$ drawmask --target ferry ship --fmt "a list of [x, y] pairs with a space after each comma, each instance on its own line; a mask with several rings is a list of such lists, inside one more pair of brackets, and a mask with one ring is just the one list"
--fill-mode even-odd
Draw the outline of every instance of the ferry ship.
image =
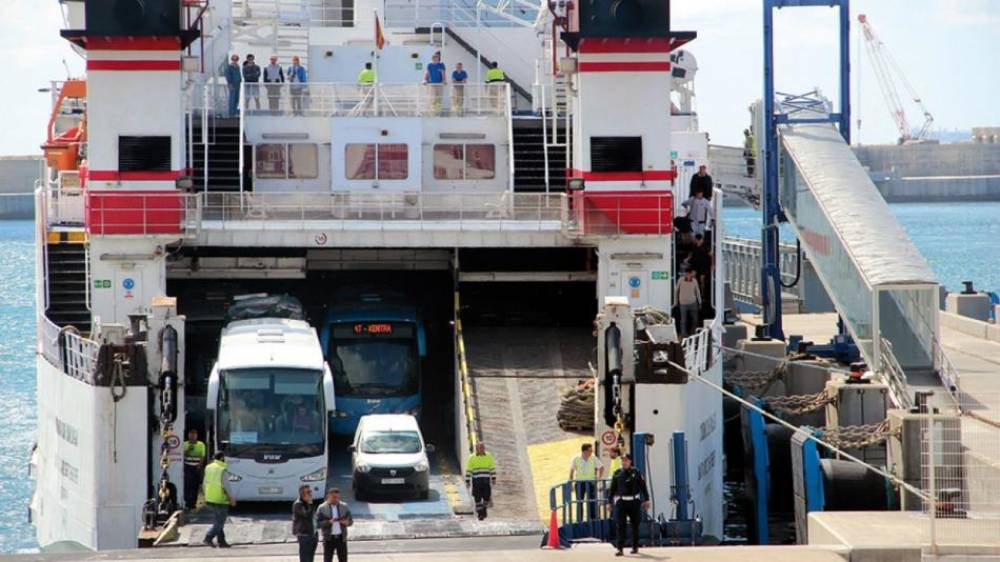
[[[426, 439], [437, 444], [439, 463], [461, 466], [502, 406], [470, 390], [467, 365], [490, 352], [526, 350], [521, 369], [547, 368], [535, 343], [554, 342], [548, 354], [573, 349], [576, 365], [592, 360], [591, 322], [601, 312], [594, 438], [600, 450], [650, 433], [645, 453], [657, 515], [673, 516], [670, 484], [683, 472], [702, 534], [722, 537], [722, 396], [708, 387], [628, 361], [639, 336], [659, 341], [658, 353], [683, 349], [688, 367], [721, 384], [722, 364], [708, 359], [708, 342], [721, 338], [722, 303], [720, 197], [711, 199], [715, 222], [704, 226], [716, 260], [704, 287], [704, 313], [686, 340], [669, 318], [679, 273], [675, 218], [686, 215], [690, 178], [710, 156], [694, 107], [697, 64], [689, 46], [696, 32], [671, 30], [668, 0], [597, 1], [455, 0], [61, 0], [67, 26], [61, 33], [86, 60], [87, 75], [55, 84], [46, 151], [47, 175], [37, 192], [38, 440], [31, 461], [35, 490], [29, 510], [42, 549], [71, 546], [97, 550], [136, 547], [139, 535], [180, 505], [184, 483], [182, 440], [193, 427], [212, 451], [225, 451], [242, 500], [290, 501], [301, 482], [320, 490], [335, 476], [309, 455], [327, 454], [332, 467], [351, 454], [332, 433], [350, 433], [365, 404], [384, 404], [348, 371], [365, 368], [374, 377], [398, 368], [411, 393], [396, 401], [398, 412], [418, 415]], [[302, 314], [286, 316], [279, 299], [265, 305], [267, 320], [234, 320], [225, 314], [244, 296], [260, 293], [295, 298]], [[316, 404], [324, 431], [280, 431], [277, 419]], [[523, 402], [515, 428], [534, 415], [551, 419], [557, 405]], [[238, 80], [251, 53], [264, 74], [259, 82]], [[446, 65], [444, 84], [425, 79], [436, 56]], [[353, 366], [393, 355], [410, 367]], [[379, 317], [392, 300], [403, 300], [409, 313]], [[686, 457], [668, 452], [675, 431], [686, 441]], [[524, 451], [513, 446], [500, 467], [519, 464]], [[459, 84], [451, 74], [461, 62], [468, 78]], [[529, 341], [542, 325], [554, 339]], [[538, 522], [535, 510], [525, 506], [521, 518]], [[653, 320], [633, 327], [634, 315]]]

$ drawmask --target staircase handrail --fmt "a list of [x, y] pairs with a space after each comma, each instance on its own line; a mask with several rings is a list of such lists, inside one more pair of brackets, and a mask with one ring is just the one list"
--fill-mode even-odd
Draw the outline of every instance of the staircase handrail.
[[913, 400], [909, 389], [905, 372], [900, 365], [893, 351], [892, 343], [888, 339], [879, 336], [879, 355], [881, 364], [879, 370], [881, 377], [888, 387], [890, 400], [897, 409], [908, 410], [913, 407]]

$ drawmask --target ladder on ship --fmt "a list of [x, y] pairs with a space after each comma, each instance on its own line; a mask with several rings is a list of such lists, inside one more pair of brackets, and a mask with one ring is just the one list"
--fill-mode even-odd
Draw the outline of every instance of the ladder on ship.
[[91, 315], [89, 299], [89, 290], [88, 246], [83, 231], [50, 232], [46, 243], [45, 254], [47, 305], [45, 313], [47, 318], [59, 327], [71, 326], [84, 334], [89, 333], [91, 328]]

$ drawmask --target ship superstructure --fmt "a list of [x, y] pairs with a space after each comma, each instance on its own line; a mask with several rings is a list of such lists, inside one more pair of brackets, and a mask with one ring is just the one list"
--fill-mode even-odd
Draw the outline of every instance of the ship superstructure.
[[[236, 295], [263, 291], [292, 294], [302, 301], [314, 326], [321, 322], [345, 288], [400, 291], [413, 300], [427, 326], [421, 426], [457, 464], [465, 458], [477, 431], [471, 426], [453, 328], [465, 305], [517, 333], [520, 325], [593, 317], [605, 302], [671, 313], [678, 270], [674, 217], [684, 216], [690, 178], [708, 158], [707, 134], [699, 131], [693, 105], [696, 62], [685, 46], [696, 34], [670, 30], [669, 2], [637, 1], [627, 10], [609, 3], [529, 2], [416, 4], [404, 2], [146, 0], [64, 0], [69, 26], [62, 34], [87, 57], [87, 77], [57, 85], [45, 185], [37, 192], [38, 260], [38, 444], [32, 463], [37, 488], [30, 508], [42, 548], [69, 541], [90, 549], [132, 548], [142, 527], [157, 522], [163, 499], [183, 487], [180, 441], [187, 426], [214, 432], [205, 404], [226, 308]], [[657, 432], [663, 437], [647, 450], [659, 486], [660, 512], [670, 510], [669, 432], [686, 431], [691, 494], [704, 534], [722, 536], [721, 397], [704, 387], [671, 379], [642, 381], [643, 394], [633, 405], [628, 426], [599, 422], [598, 436]], [[286, 81], [226, 83], [230, 54], [242, 61], [252, 52], [263, 69], [274, 54]], [[694, 337], [704, 343], [721, 335], [721, 306], [707, 306]], [[423, 83], [435, 53], [447, 64], [448, 84]], [[722, 285], [709, 275], [704, 286], [706, 304], [722, 303]], [[721, 382], [721, 363], [703, 362], [705, 376]], [[467, 83], [457, 85], [449, 76], [460, 61], [468, 73]], [[305, 81], [289, 81], [294, 57], [305, 71]], [[484, 81], [493, 67], [503, 68], [505, 81]], [[357, 79], [368, 62], [375, 80]], [[721, 273], [721, 251], [715, 251], [714, 273]], [[718, 218], [722, 196], [711, 203]]]

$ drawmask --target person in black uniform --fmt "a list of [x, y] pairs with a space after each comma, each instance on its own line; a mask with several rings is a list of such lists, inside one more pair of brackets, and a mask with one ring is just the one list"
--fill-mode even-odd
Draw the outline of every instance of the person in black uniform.
[[626, 524], [626, 518], [632, 523], [632, 554], [638, 553], [639, 535], [639, 527], [641, 512], [647, 510], [649, 505], [649, 495], [645, 481], [641, 473], [632, 466], [632, 459], [630, 454], [624, 454], [622, 458], [622, 467], [613, 475], [608, 493], [616, 518], [617, 535], [616, 540], [617, 556], [622, 556], [624, 543]]
[[694, 197], [695, 193], [699, 192], [703, 193], [705, 199], [711, 201], [713, 192], [713, 178], [708, 174], [706, 165], [700, 165], [697, 173], [691, 177], [689, 193], [690, 197]]

